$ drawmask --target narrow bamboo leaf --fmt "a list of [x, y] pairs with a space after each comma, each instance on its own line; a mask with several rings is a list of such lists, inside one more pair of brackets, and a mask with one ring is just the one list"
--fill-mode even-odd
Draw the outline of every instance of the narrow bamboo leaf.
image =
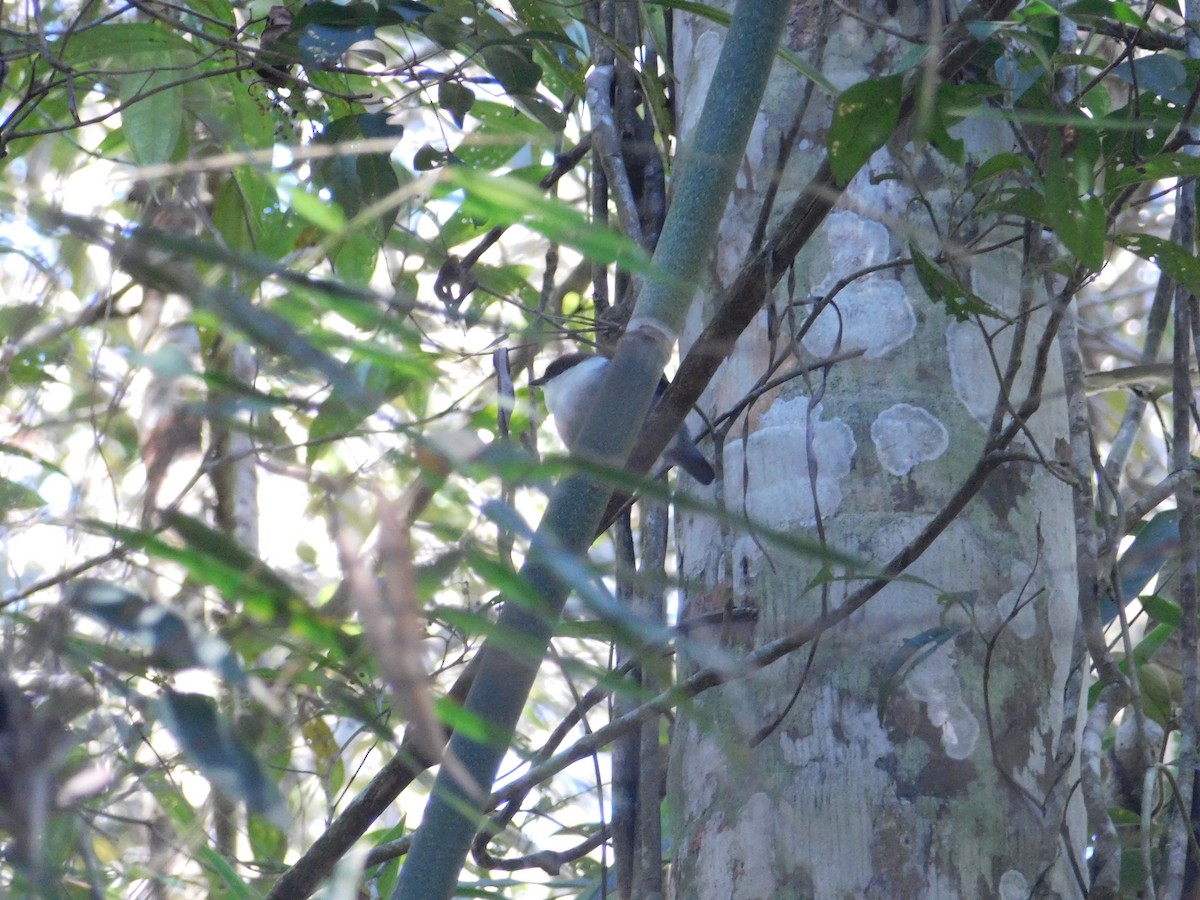
[[257, 588], [281, 599], [298, 596], [293, 586], [234, 538], [209, 526], [200, 520], [174, 510], [167, 510], [164, 514], [164, 521], [183, 538], [187, 544], [209, 556], [220, 560], [228, 567], [247, 576]]
[[202, 631], [173, 610], [117, 585], [97, 579], [83, 578], [71, 582], [64, 588], [64, 598], [67, 604], [135, 642], [149, 653], [149, 664], [172, 671], [196, 667], [208, 668], [229, 683], [245, 682], [245, 674], [235, 655], [225, 642]]
[[68, 477], [65, 471], [56, 464], [37, 455], [25, 448], [5, 441], [0, 441], [0, 454], [6, 454], [20, 457], [36, 464], [42, 468], [55, 473], [64, 477]]
[[[1134, 597], [1141, 595], [1151, 580], [1178, 551], [1179, 535], [1177, 510], [1168, 510], [1156, 515], [1141, 525], [1134, 539], [1121, 556], [1119, 562], [1121, 595], [1127, 602]], [[1107, 624], [1115, 620], [1118, 612], [1116, 604], [1111, 594], [1107, 593], [1101, 598], [1101, 613], [1103, 622]]]
[[[170, 511], [166, 515], [172, 525], [188, 542], [188, 547], [181, 548], [165, 541], [152, 533], [89, 520], [84, 523], [98, 533], [110, 535], [157, 558], [179, 563], [198, 582], [211, 586], [228, 599], [242, 604], [240, 609], [253, 620], [287, 628], [293, 633], [316, 646], [336, 660], [346, 659], [353, 650], [354, 640], [342, 630], [338, 623], [310, 608], [285, 581], [260, 560], [224, 535], [181, 513]], [[201, 654], [202, 662], [212, 668], [212, 664]]]
[[268, 779], [255, 758], [237, 738], [229, 722], [219, 713], [213, 700], [205, 695], [178, 692], [167, 688], [156, 705], [159, 718], [200, 773], [220, 792], [229, 798], [243, 801], [251, 812], [258, 813], [281, 827], [289, 825], [287, 806], [277, 786]]
[[652, 267], [648, 256], [643, 249], [622, 235], [594, 223], [579, 210], [563, 202], [547, 198], [539, 188], [510, 177], [488, 177], [460, 167], [454, 167], [446, 172], [446, 177], [465, 192], [463, 210], [465, 214], [481, 217], [497, 224], [510, 225], [520, 223], [537, 231], [553, 242], [572, 247], [597, 262], [618, 264], [627, 269], [652, 277], [663, 277], [662, 273]]
[[465, 709], [459, 704], [448, 698], [443, 697], [435, 699], [434, 706], [439, 719], [446, 727], [455, 732], [468, 736], [473, 740], [481, 742], [487, 742], [493, 734], [488, 722], [480, 716]]
[[1140, 527], [1132, 542], [1120, 557], [1120, 567], [1122, 595], [1127, 599], [1140, 595], [1169, 559], [1179, 551], [1178, 510], [1167, 510], [1154, 516]]
[[197, 860], [203, 867], [213, 872], [228, 892], [228, 896], [236, 900], [259, 900], [261, 895], [249, 886], [227, 859], [222, 856], [207, 844], [203, 844], [196, 850]]

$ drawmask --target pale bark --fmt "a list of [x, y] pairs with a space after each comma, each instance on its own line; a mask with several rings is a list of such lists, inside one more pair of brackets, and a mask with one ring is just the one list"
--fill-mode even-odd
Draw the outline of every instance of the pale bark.
[[[778, 286], [773, 321], [764, 314], [746, 331], [701, 403], [717, 419], [754, 389], [774, 361], [794, 350], [805, 361], [843, 351], [862, 351], [820, 376], [793, 381], [765, 392], [723, 435], [722, 478], [711, 494], [733, 513], [862, 556], [873, 568], [821, 578], [823, 561], [784, 552], [709, 517], [680, 513], [681, 568], [690, 585], [681, 619], [717, 612], [727, 603], [760, 609], [754, 643], [776, 639], [836, 605], [905, 546], [961, 485], [985, 450], [998, 395], [998, 374], [1015, 371], [1004, 425], [1036, 382], [1038, 349], [1047, 378], [1039, 410], [1006, 450], [1021, 458], [995, 467], [979, 495], [906, 573], [922, 580], [897, 580], [818, 643], [808, 671], [809, 646], [754, 675], [705, 693], [683, 712], [675, 732], [671, 770], [672, 893], [679, 898], [1082, 896], [1086, 831], [1077, 785], [1078, 706], [1074, 526], [1070, 488], [1049, 469], [1067, 425], [1058, 355], [1043, 340], [1056, 300], [1045, 288], [1040, 231], [991, 230], [983, 243], [1009, 247], [977, 256], [962, 252], [987, 223], [963, 222], [965, 173], [902, 133], [875, 155], [796, 263], [794, 289]], [[786, 209], [822, 159], [831, 103], [819, 93], [801, 110], [806, 85], [794, 70], [777, 64], [710, 267], [713, 294], [731, 281], [746, 253], [785, 138], [802, 112], [797, 144], [782, 174], [776, 210]], [[889, 70], [904, 48], [834, 9], [826, 29], [817, 4], [800, 3], [785, 39], [841, 88]], [[971, 288], [1015, 323], [986, 318], [957, 322], [925, 296], [909, 264], [851, 279], [807, 334], [799, 335], [811, 304], [862, 269], [909, 256], [910, 241], [932, 257], [945, 252]], [[723, 32], [709, 21], [680, 16], [674, 34], [681, 144], [686, 146]], [[977, 121], [956, 132], [974, 155], [1010, 148], [1006, 128]], [[681, 648], [682, 676], [707, 662], [704, 649]], [[799, 684], [800, 700], [760, 744], [753, 738], [783, 710]], [[920, 31], [927, 23], [905, 19], [889, 23], [902, 32]], [[694, 308], [688, 332], [698, 333], [701, 311]]]

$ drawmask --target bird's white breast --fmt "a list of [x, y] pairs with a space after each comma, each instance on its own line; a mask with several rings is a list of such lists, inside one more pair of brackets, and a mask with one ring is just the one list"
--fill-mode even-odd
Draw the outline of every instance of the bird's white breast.
[[554, 418], [556, 427], [565, 444], [571, 448], [577, 438], [586, 411], [591, 405], [609, 361], [602, 357], [593, 357], [582, 362], [561, 373], [542, 386], [546, 406]]

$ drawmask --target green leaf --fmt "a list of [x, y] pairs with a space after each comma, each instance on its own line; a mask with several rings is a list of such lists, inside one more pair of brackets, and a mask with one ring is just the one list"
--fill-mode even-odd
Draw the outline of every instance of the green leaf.
[[381, 20], [386, 24], [406, 24], [419, 21], [435, 11], [427, 5], [416, 0], [386, 0], [380, 4]]
[[[1097, 272], [1103, 267], [1105, 258], [1107, 211], [1100, 199], [1095, 197], [1080, 199], [1073, 209], [1068, 210], [1066, 219], [1054, 219], [1050, 223], [1064, 244], [1088, 271]], [[1047, 210], [1058, 210], [1047, 202]]]
[[287, 201], [288, 208], [305, 220], [323, 230], [332, 233], [338, 233], [346, 229], [346, 218], [340, 206], [335, 206], [320, 198], [306, 192], [302, 186], [282, 186], [282, 191]]
[[334, 270], [347, 284], [368, 287], [377, 267], [382, 240], [376, 223], [372, 222], [365, 227], [357, 228], [340, 237], [331, 256]]
[[159, 718], [197, 769], [217, 790], [228, 798], [243, 801], [251, 812], [258, 813], [281, 827], [289, 825], [287, 806], [277, 786], [267, 778], [254, 756], [241, 744], [227, 720], [218, 712], [215, 702], [205, 695], [178, 692], [167, 687], [156, 705]]
[[197, 12], [203, 13], [213, 19], [230, 26], [236, 27], [236, 18], [232, 4], [227, 0], [191, 0], [189, 7]]
[[99, 533], [109, 535], [156, 558], [172, 561], [184, 567], [190, 576], [203, 584], [212, 586], [232, 603], [239, 600], [247, 616], [254, 620], [282, 626], [336, 660], [344, 660], [350, 653], [353, 642], [332, 619], [311, 609], [286, 581], [234, 540], [199, 521], [172, 510], [163, 515], [169, 523], [189, 544], [184, 549], [168, 543], [152, 533], [89, 520], [85, 523]]
[[1058, 10], [1044, 0], [1031, 0], [1018, 11], [1015, 17], [1019, 21], [1026, 21], [1037, 18], [1052, 18], [1058, 16]]
[[487, 70], [499, 81], [507, 93], [515, 95], [532, 93], [537, 87], [543, 74], [540, 66], [533, 62], [531, 47], [513, 42], [498, 42], [481, 47], [479, 53]]
[[1182, 611], [1179, 604], [1158, 595], [1141, 595], [1137, 599], [1147, 614], [1153, 621], [1178, 629], [1182, 623]]
[[284, 210], [274, 183], [262, 173], [248, 167], [239, 167], [221, 182], [214, 199], [212, 219], [226, 246], [235, 253], [244, 256], [261, 256], [273, 261], [279, 259], [291, 251], [296, 229], [296, 219]]
[[845, 90], [838, 99], [827, 140], [830, 163], [837, 185], [845, 187], [875, 151], [889, 140], [898, 124], [903, 84], [902, 76], [894, 75], [861, 82]]
[[413, 169], [418, 172], [429, 171], [441, 167], [450, 161], [452, 155], [446, 151], [437, 149], [427, 142], [421, 146], [414, 155], [413, 162]]
[[142, 539], [152, 552], [179, 561], [196, 577], [222, 591], [227, 597], [239, 599], [244, 603], [247, 613], [260, 621], [284, 625], [292, 632], [317, 645], [335, 658], [345, 658], [347, 650], [346, 636], [335, 622], [311, 609], [289, 583], [264, 562], [234, 539], [198, 520], [170, 509], [163, 515], [167, 524], [183, 537], [188, 545], [187, 551], [180, 551], [156, 539]]
[[149, 652], [149, 664], [172, 671], [196, 667], [208, 668], [229, 683], [245, 682], [245, 675], [236, 657], [226, 643], [194, 626], [172, 609], [150, 601], [138, 594], [121, 587], [98, 579], [82, 578], [70, 582], [64, 590], [64, 599], [69, 605], [132, 640]]
[[45, 506], [46, 502], [37, 491], [16, 481], [0, 476], [0, 514], [19, 509], [36, 509]]
[[465, 117], [472, 107], [475, 101], [475, 95], [469, 88], [457, 82], [451, 81], [445, 81], [438, 88], [438, 105], [449, 113], [459, 128], [463, 127]]
[[327, 453], [336, 441], [349, 436], [352, 432], [366, 417], [363, 412], [347, 406], [335, 397], [329, 397], [321, 404], [308, 430], [306, 445], [306, 465], [311, 466]]
[[1084, 19], [1095, 18], [1122, 23], [1141, 29], [1150, 30], [1150, 25], [1127, 4], [1118, 0], [1081, 0], [1061, 8], [1062, 14], [1073, 19]]
[[522, 148], [531, 144], [551, 147], [551, 134], [545, 126], [509, 106], [484, 100], [477, 100], [473, 105], [470, 114], [481, 122], [453, 150], [453, 157], [468, 167], [483, 170], [490, 170], [504, 165]]
[[1174, 55], [1168, 52], [1163, 52], [1137, 57], [1134, 61], [1126, 60], [1113, 67], [1110, 74], [1134, 86], [1140, 92], [1148, 91], [1174, 103], [1184, 105], [1188, 102], [1190, 89], [1187, 85], [1187, 71], [1181, 61]]
[[1133, 184], [1160, 180], [1170, 178], [1186, 178], [1200, 176], [1200, 158], [1183, 153], [1157, 155], [1134, 164], [1121, 163], [1106, 174], [1104, 183], [1105, 191], [1115, 191]]
[[1026, 155], [1010, 152], [996, 154], [990, 157], [980, 164], [971, 177], [969, 184], [973, 188], [977, 187], [990, 179], [1009, 172], [1023, 173], [1034, 178], [1038, 177], [1038, 173], [1032, 161]]
[[511, 177], [487, 177], [461, 167], [452, 167], [446, 171], [446, 178], [465, 192], [462, 208], [464, 214], [485, 219], [495, 224], [510, 225], [520, 223], [540, 233], [553, 242], [572, 247], [592, 260], [606, 264], [615, 262], [627, 269], [653, 277], [661, 277], [642, 248], [616, 232], [596, 224], [576, 208], [564, 202], [547, 198], [539, 188]]
[[345, 771], [341, 755], [341, 747], [328, 724], [322, 717], [311, 717], [301, 723], [300, 730], [308, 749], [312, 753], [320, 771], [327, 774], [323, 782], [330, 800], [334, 800], [344, 784]]
[[175, 510], [169, 510], [164, 513], [164, 521], [183, 538], [190, 547], [201, 552], [211, 559], [220, 561], [229, 572], [236, 573], [236, 579], [228, 585], [234, 594], [250, 592], [269, 596], [278, 601], [285, 601], [298, 595], [292, 585], [234, 538], [209, 526], [200, 520]]
[[487, 742], [493, 735], [493, 729], [490, 723], [481, 717], [465, 709], [458, 703], [446, 697], [439, 697], [434, 700], [435, 711], [440, 721], [450, 729], [481, 743]]
[[926, 293], [932, 301], [944, 307], [948, 313], [961, 323], [973, 315], [982, 315], [1008, 321], [1007, 317], [980, 297], [966, 288], [961, 282], [941, 269], [914, 245], [910, 245], [915, 271]]
[[78, 30], [59, 40], [50, 43], [52, 54], [72, 69], [87, 70], [91, 65], [111, 60], [130, 60], [142, 54], [160, 55], [173, 51], [184, 51], [194, 56], [195, 49], [178, 34], [157, 23], [130, 23], [108, 22], [102, 25]]
[[317, 66], [338, 62], [354, 43], [374, 39], [376, 27], [380, 22], [380, 13], [372, 4], [360, 2], [341, 4], [320, 0], [302, 8], [293, 21], [290, 33], [298, 35], [297, 43], [303, 61], [308, 65]]
[[180, 55], [169, 52], [136, 54], [129, 61], [136, 71], [122, 77], [119, 81], [122, 126], [135, 161], [142, 166], [163, 164], [172, 158], [180, 138], [184, 112], [182, 85], [184, 74], [178, 66]]
[[980, 215], [989, 214], [1008, 214], [1038, 222], [1050, 226], [1045, 210], [1045, 199], [1038, 190], [1022, 188], [1008, 191], [1002, 196], [981, 202], [977, 211]]
[[211, 134], [211, 138], [229, 149], [264, 150], [273, 146], [275, 139], [273, 117], [265, 114], [257, 91], [247, 89], [247, 85], [234, 73], [217, 71], [214, 61], [201, 62], [205, 77], [189, 82], [185, 87], [185, 107]]
[[435, 12], [420, 22], [422, 31], [433, 41], [444, 49], [458, 50], [465, 40], [468, 34], [467, 24], [459, 17], [446, 12]]
[[1069, 166], [1070, 160], [1064, 156], [1057, 133], [1053, 133], [1048, 155], [1044, 189], [1043, 222], [1053, 229], [1058, 237], [1079, 262], [1090, 271], [1097, 271], [1103, 266], [1106, 240], [1107, 212], [1099, 198], [1089, 195], [1081, 197], [1081, 189], [1075, 169]]
[[935, 106], [929, 119], [927, 132], [925, 137], [946, 159], [959, 166], [966, 165], [966, 148], [965, 141], [951, 136], [948, 130], [949, 123], [939, 102]]
[[288, 844], [287, 833], [277, 825], [258, 815], [252, 814], [247, 817], [246, 827], [250, 845], [255, 859], [266, 860], [281, 860], [285, 858]]
[[[1164, 566], [1179, 550], [1178, 510], [1166, 510], [1141, 524], [1134, 539], [1121, 555], [1119, 563], [1121, 595], [1126, 601], [1139, 595]], [[1101, 600], [1102, 621], [1107, 625], [1117, 618], [1117, 606], [1111, 594], [1105, 594]]]
[[939, 625], [904, 640], [901, 646], [885, 664], [881, 673], [880, 686], [877, 701], [877, 714], [879, 722], [883, 724], [891, 697], [901, 685], [906, 674], [935, 652], [943, 644], [961, 632], [962, 626]]
[[1193, 255], [1170, 241], [1151, 235], [1139, 233], [1128, 233], [1114, 237], [1115, 242], [1141, 258], [1153, 262], [1162, 270], [1193, 293], [1200, 294], [1200, 261]]
[[[355, 151], [354, 143], [361, 139], [385, 138], [399, 142], [404, 132], [403, 125], [390, 123], [388, 111], [347, 116], [326, 123], [316, 144], [347, 148], [345, 152], [319, 162], [314, 170], [315, 180], [327, 187], [348, 217], [354, 217], [367, 207], [394, 195], [401, 185], [387, 152], [361, 153]], [[385, 235], [394, 225], [400, 206], [395, 205], [380, 214], [379, 221]]]
[[8, 363], [7, 373], [0, 372], [0, 387], [4, 387], [5, 377], [15, 386], [31, 387], [58, 380], [47, 369], [57, 364], [57, 360], [42, 346], [30, 346], [14, 355]]
[[[7, 306], [0, 307], [0, 334], [4, 334], [7, 341], [15, 343], [21, 340], [26, 333], [45, 318], [46, 312], [42, 304], [34, 303], [23, 303], [10, 300]], [[17, 251], [9, 242], [2, 242], [0, 246], [0, 252], [4, 253]]]
[[1171, 729], [1174, 717], [1174, 711], [1182, 694], [1182, 681], [1178, 671], [1173, 672], [1161, 665], [1152, 662], [1140, 665], [1137, 670], [1145, 713], [1165, 729]]
[[44, 469], [64, 477], [68, 477], [65, 471], [58, 465], [37, 455], [25, 448], [5, 441], [0, 441], [0, 454], [6, 454], [19, 457], [34, 463]]

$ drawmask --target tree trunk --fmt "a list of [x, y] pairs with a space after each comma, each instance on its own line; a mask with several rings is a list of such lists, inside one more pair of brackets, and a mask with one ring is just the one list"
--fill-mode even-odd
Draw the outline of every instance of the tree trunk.
[[[703, 694], [682, 714], [674, 734], [670, 780], [673, 839], [672, 890], [677, 898], [974, 897], [1083, 896], [1086, 828], [1077, 788], [1076, 741], [1082, 718], [1071, 490], [1043, 461], [1059, 458], [1067, 423], [1057, 347], [1042, 341], [1058, 307], [1047, 287], [1043, 235], [969, 218], [968, 174], [902, 129], [863, 169], [774, 295], [774, 311], [748, 328], [704, 398], [704, 411], [718, 422], [719, 479], [713, 496], [732, 514], [863, 558], [858, 568], [785, 548], [706, 515], [679, 513], [681, 569], [689, 585], [680, 618], [684, 624], [735, 606], [759, 610], [752, 643], [759, 647], [844, 604], [928, 525], [965, 483], [983, 485], [917, 561], [845, 621], [773, 665]], [[777, 214], [788, 208], [823, 158], [833, 104], [778, 58], [710, 269], [713, 296], [731, 280], [750, 248], [763, 198], [778, 177]], [[797, 2], [784, 40], [841, 88], [893, 70], [906, 47], [828, 4]], [[674, 33], [680, 144], [686, 147], [724, 30], [706, 19], [677, 14]], [[925, 294], [912, 267], [910, 244], [915, 245], [1012, 321], [983, 315], [959, 322]], [[973, 477], [978, 461], [1045, 372], [1040, 407], [985, 478]], [[976, 121], [954, 129], [971, 156], [1011, 149], [1009, 126]], [[731, 422], [719, 419], [771, 377], [833, 354], [843, 361], [764, 391]], [[695, 631], [680, 647], [681, 676], [716, 658]], [[902, 3], [892, 31], [925, 34], [927, 5]], [[992, 416], [1002, 392], [1009, 397], [998, 429]], [[806, 320], [823, 297], [831, 302], [806, 329]], [[881, 5], [853, 4], [878, 19]], [[793, 151], [780, 172], [781, 146]]]

